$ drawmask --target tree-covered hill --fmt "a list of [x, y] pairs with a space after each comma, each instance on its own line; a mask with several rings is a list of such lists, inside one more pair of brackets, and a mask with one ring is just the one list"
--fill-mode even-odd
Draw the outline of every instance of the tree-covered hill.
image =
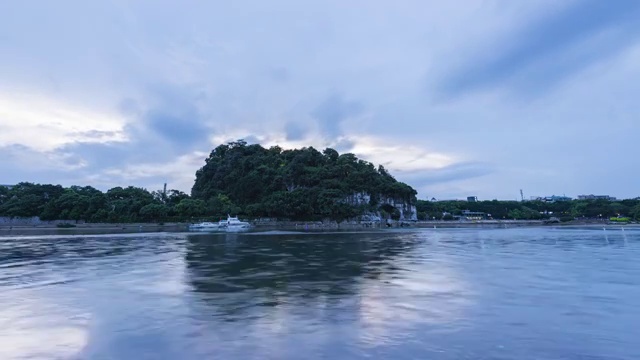
[[[408, 185], [397, 181], [381, 166], [376, 167], [371, 163], [359, 159], [351, 153], [340, 154], [330, 147], [321, 152], [311, 147], [286, 151], [276, 146], [267, 149], [259, 145], [248, 145], [241, 140], [216, 147], [206, 160], [206, 164], [196, 173], [196, 179], [192, 191], [192, 198], [206, 201], [208, 210], [216, 214], [239, 213], [254, 217], [263, 216], [296, 219], [315, 219], [330, 218], [338, 220], [358, 215], [366, 211], [381, 211], [394, 212], [393, 208], [383, 204], [388, 199], [393, 199], [397, 202], [415, 203], [416, 191]], [[364, 193], [372, 196], [367, 204], [354, 204], [344, 200], [356, 193]]]

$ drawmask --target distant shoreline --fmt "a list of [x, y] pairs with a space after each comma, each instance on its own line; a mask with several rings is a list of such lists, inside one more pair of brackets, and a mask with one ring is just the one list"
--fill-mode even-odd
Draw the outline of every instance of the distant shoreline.
[[[0, 237], [7, 236], [34, 235], [77, 235], [133, 233], [166, 232], [187, 232], [189, 223], [167, 223], [163, 224], [151, 223], [84, 223], [68, 228], [60, 228], [51, 224], [32, 226], [0, 226]], [[395, 229], [402, 228], [406, 229], [453, 228], [479, 228], [488, 229], [528, 227], [561, 227], [565, 228], [578, 227], [640, 227], [640, 224], [621, 224], [613, 223], [581, 221], [547, 224], [539, 220], [486, 220], [482, 221], [425, 221], [411, 222], [409, 226], [400, 226], [396, 225], [390, 228]], [[255, 224], [255, 229], [263, 230], [306, 231], [347, 230], [360, 230], [365, 231], [377, 229], [381, 230], [388, 229], [384, 224], [372, 226], [368, 226], [364, 224], [348, 223], [342, 223], [338, 226], [334, 223], [282, 221], [284, 222], [260, 223]]]

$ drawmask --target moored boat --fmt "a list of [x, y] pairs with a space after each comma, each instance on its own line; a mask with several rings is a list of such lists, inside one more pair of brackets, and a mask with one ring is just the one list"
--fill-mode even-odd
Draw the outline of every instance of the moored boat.
[[203, 231], [212, 230], [217, 230], [221, 229], [220, 225], [219, 223], [209, 222], [199, 222], [201, 223], [197, 223], [191, 224], [189, 226], [189, 230], [205, 230]]
[[227, 220], [221, 220], [217, 223], [211, 222], [205, 222], [190, 224], [189, 226], [189, 230], [200, 231], [238, 231], [247, 230], [251, 227], [250, 223], [239, 220], [237, 216], [232, 218], [229, 214]]
[[247, 230], [251, 227], [250, 223], [239, 220], [237, 216], [235, 217], [228, 216], [226, 228], [227, 231], [238, 231]]

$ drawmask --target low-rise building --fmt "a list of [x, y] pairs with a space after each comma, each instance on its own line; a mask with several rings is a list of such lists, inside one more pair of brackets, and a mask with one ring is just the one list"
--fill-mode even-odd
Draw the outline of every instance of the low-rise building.
[[578, 196], [578, 200], [599, 200], [614, 201], [618, 200], [616, 199], [618, 198], [607, 195], [596, 195], [591, 194], [587, 195], [580, 195]]
[[551, 195], [553, 196], [539, 197], [531, 200], [534, 200], [546, 202], [555, 202], [566, 201], [570, 201], [573, 199], [570, 197], [565, 196], [561, 196]]
[[453, 217], [459, 220], [466, 220], [470, 221], [475, 220], [482, 220], [486, 219], [487, 215], [483, 212], [476, 212], [468, 210], [463, 210], [461, 215]]

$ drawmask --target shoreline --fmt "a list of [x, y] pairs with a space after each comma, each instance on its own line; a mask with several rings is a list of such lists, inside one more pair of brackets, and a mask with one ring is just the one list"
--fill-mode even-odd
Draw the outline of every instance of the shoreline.
[[[335, 223], [307, 222], [284, 222], [254, 223], [254, 230], [300, 231], [317, 232], [341, 230], [362, 231], [397, 229], [465, 229], [489, 229], [533, 227], [547, 227], [570, 228], [575, 227], [586, 228], [615, 227], [613, 228], [625, 227], [640, 228], [640, 224], [625, 224], [598, 222], [580, 221], [548, 224], [538, 220], [488, 220], [486, 221], [463, 222], [455, 221], [427, 221], [407, 223], [409, 226], [400, 226], [400, 222], [389, 228], [381, 224], [374, 225], [359, 223], [341, 223], [339, 226]], [[4, 236], [37, 235], [83, 235], [106, 234], [170, 232], [182, 233], [189, 232], [188, 223], [167, 223], [163, 224], [151, 223], [112, 224], [108, 223], [84, 223], [68, 228], [60, 228], [55, 225], [49, 224], [26, 226], [0, 226], [0, 238]]]

